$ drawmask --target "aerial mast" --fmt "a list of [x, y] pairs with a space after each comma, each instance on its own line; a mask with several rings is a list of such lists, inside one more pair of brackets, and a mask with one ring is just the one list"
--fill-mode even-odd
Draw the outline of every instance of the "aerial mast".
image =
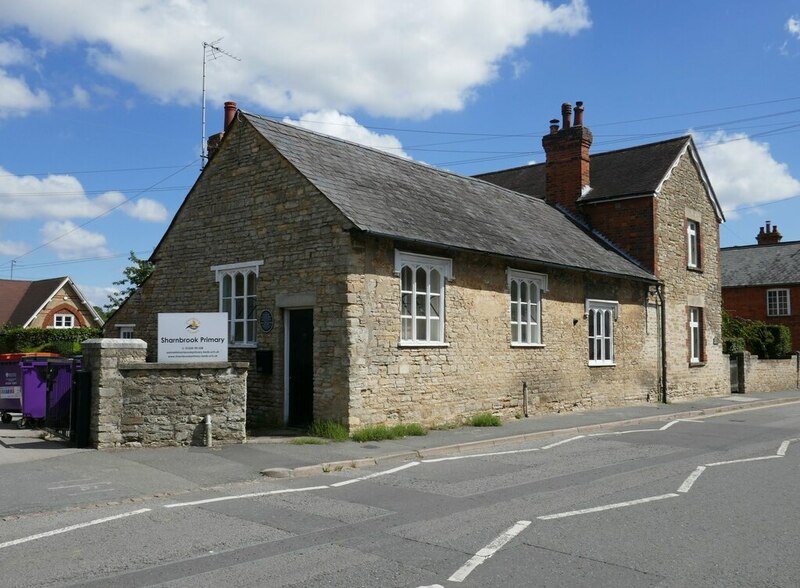
[[237, 61], [241, 61], [241, 59], [224, 51], [217, 44], [223, 39], [221, 38], [211, 42], [203, 42], [202, 82], [201, 131], [201, 171], [204, 167], [208, 159], [206, 129], [206, 65], [209, 60], [213, 61], [224, 55]]

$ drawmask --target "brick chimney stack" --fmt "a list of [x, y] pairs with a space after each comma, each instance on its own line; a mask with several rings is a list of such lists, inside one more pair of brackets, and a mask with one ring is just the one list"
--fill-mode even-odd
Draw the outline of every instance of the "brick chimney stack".
[[766, 227], [760, 227], [759, 233], [756, 237], [758, 245], [767, 245], [779, 243], [782, 239], [782, 235], [779, 233], [777, 225], [771, 227], [771, 221], [766, 221]]
[[589, 151], [593, 139], [591, 131], [583, 125], [583, 102], [576, 102], [574, 121], [572, 119], [572, 105], [568, 103], [562, 104], [562, 129], [558, 128], [558, 120], [554, 119], [550, 121], [550, 133], [542, 138], [542, 142], [546, 155], [546, 183], [545, 200], [552, 204], [559, 204], [574, 212], [578, 212], [576, 202], [584, 189], [590, 185], [590, 174]]
[[237, 110], [237, 103], [233, 101], [226, 101], [224, 104], [224, 122], [223, 131], [210, 136], [207, 141], [207, 157], [209, 161], [217, 151], [219, 147], [225, 132], [233, 121]]

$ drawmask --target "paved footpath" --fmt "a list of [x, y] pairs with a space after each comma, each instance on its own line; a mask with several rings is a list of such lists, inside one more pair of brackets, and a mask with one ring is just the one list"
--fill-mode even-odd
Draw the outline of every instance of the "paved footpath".
[[211, 448], [199, 447], [178, 447], [110, 450], [75, 449], [58, 442], [41, 438], [41, 432], [16, 429], [16, 423], [0, 426], [0, 518], [33, 512], [123, 501], [140, 501], [156, 496], [179, 495], [205, 488], [250, 482], [263, 476], [294, 477], [314, 475], [343, 468], [372, 466], [479, 450], [508, 443], [622, 428], [630, 426], [800, 402], [800, 390], [779, 393], [736, 395], [665, 404], [645, 404], [589, 411], [537, 416], [505, 422], [501, 427], [467, 427], [431, 432], [425, 437], [409, 437], [401, 440], [360, 443], [350, 441], [320, 445], [295, 445], [288, 436], [253, 437], [245, 444]]

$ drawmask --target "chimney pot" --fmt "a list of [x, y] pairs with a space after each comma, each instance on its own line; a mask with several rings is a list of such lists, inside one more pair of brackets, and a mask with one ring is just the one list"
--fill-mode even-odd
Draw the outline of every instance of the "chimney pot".
[[571, 126], [571, 121], [572, 107], [570, 103], [562, 103], [562, 125], [563, 129], [569, 129]]
[[233, 120], [235, 116], [237, 109], [237, 103], [234, 101], [226, 101], [224, 104], [224, 125], [223, 130], [226, 131]]
[[583, 126], [583, 117], [584, 109], [582, 101], [577, 101], [576, 103], [574, 121], [574, 126]]
[[550, 134], [555, 134], [558, 132], [559, 128], [559, 120], [557, 119], [552, 119], [548, 122], [550, 122]]

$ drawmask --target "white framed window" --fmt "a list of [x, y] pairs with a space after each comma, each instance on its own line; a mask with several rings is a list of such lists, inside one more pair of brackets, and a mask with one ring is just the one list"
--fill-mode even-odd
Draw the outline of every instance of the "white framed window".
[[701, 363], [703, 360], [703, 309], [699, 307], [689, 307], [689, 331], [690, 353], [690, 363]]
[[71, 314], [65, 313], [63, 314], [55, 314], [54, 319], [53, 328], [62, 329], [73, 328], [75, 324], [75, 317]]
[[228, 314], [229, 338], [230, 346], [255, 346], [257, 321], [256, 311], [257, 297], [257, 281], [260, 266], [264, 264], [263, 260], [215, 266], [210, 269], [215, 272], [216, 280], [219, 284], [219, 310]]
[[132, 339], [134, 332], [134, 326], [136, 325], [130, 324], [118, 324], [114, 326], [118, 329], [118, 338], [123, 339]]
[[787, 316], [791, 314], [790, 301], [790, 294], [788, 289], [771, 289], [767, 291], [767, 316]]
[[513, 346], [533, 346], [542, 344], [541, 327], [541, 315], [542, 293], [547, 290], [547, 275], [508, 268], [508, 283], [510, 298], [510, 314], [511, 340]]
[[589, 366], [596, 366], [615, 365], [614, 342], [614, 324], [618, 317], [619, 305], [617, 301], [597, 300], [588, 299], [586, 303], [586, 314], [588, 322]]
[[395, 272], [400, 275], [401, 289], [400, 317], [401, 321], [401, 345], [444, 345], [445, 309], [445, 280], [453, 280], [451, 259], [395, 251]]
[[690, 268], [700, 268], [700, 249], [699, 226], [699, 222], [692, 220], [687, 220], [686, 227], [687, 257], [687, 266]]

